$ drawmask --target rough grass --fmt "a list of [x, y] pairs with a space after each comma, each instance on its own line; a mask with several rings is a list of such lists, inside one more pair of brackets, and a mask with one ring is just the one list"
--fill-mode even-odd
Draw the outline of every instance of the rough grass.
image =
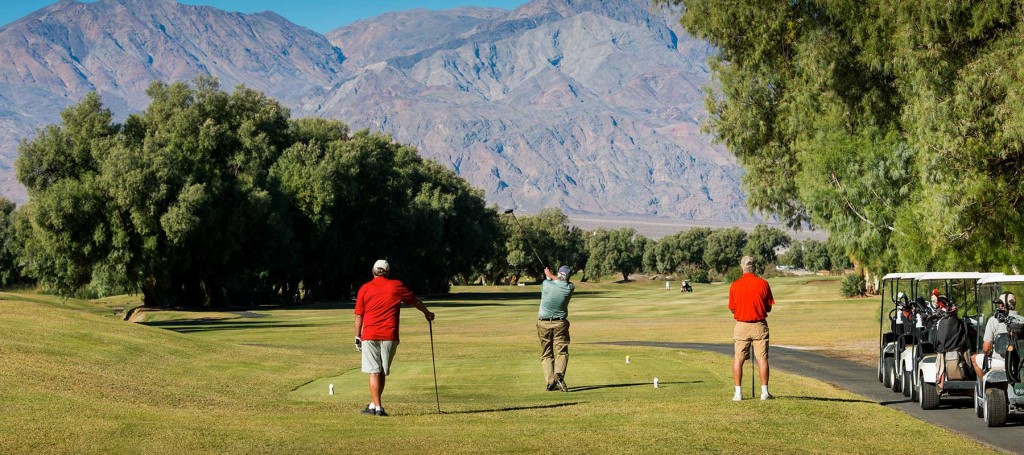
[[[729, 357], [696, 351], [595, 345], [591, 342], [621, 340], [730, 342], [732, 324], [725, 306], [726, 285], [695, 285], [693, 293], [683, 294], [659, 281], [622, 283], [581, 283], [570, 307], [573, 341], [567, 378], [572, 394], [544, 392], [535, 327], [538, 287], [458, 287], [450, 297], [427, 301], [438, 316], [433, 328], [443, 415], [437, 415], [427, 324], [414, 308], [403, 311], [401, 347], [384, 396], [390, 418], [363, 417], [357, 413], [369, 401], [365, 375], [358, 371], [359, 357], [352, 347], [352, 305], [329, 302], [300, 308], [255, 311], [268, 317], [246, 318], [230, 313], [150, 312], [145, 325], [122, 322], [115, 316], [116, 308], [132, 304], [131, 296], [92, 302], [59, 299], [41, 295], [0, 294], [0, 453], [358, 453], [378, 450], [393, 453], [750, 453], [752, 446], [765, 453], [885, 453], [909, 440], [943, 440], [928, 451], [939, 453], [985, 453], [986, 447], [817, 381], [774, 370], [772, 388], [778, 400], [733, 402]], [[780, 278], [772, 281], [778, 303], [770, 318], [774, 343], [818, 347], [863, 357], [872, 353], [877, 330], [877, 299], [839, 299], [837, 279]], [[651, 386], [657, 376], [662, 387]]]

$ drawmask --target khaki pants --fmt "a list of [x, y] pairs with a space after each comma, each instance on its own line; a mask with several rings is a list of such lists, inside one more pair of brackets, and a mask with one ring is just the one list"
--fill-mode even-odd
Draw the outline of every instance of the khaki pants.
[[541, 361], [546, 383], [551, 384], [555, 382], [557, 375], [564, 376], [568, 361], [568, 346], [570, 342], [569, 328], [570, 324], [568, 320], [551, 321], [538, 320], [537, 325], [538, 336], [540, 340], [542, 352]]

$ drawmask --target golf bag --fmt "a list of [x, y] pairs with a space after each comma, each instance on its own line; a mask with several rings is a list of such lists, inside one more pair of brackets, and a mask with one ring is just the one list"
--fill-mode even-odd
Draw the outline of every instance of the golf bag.
[[937, 353], [937, 364], [938, 368], [937, 385], [940, 389], [946, 380], [967, 380], [973, 377], [973, 368], [971, 367], [968, 353], [970, 347], [967, 328], [965, 322], [954, 314], [950, 313], [938, 319], [935, 328], [934, 346]]
[[[1024, 321], [1014, 318], [1006, 322], [1008, 331], [1007, 336], [1007, 345], [1003, 349], [1003, 356], [1005, 361], [1007, 376], [1010, 384], [1017, 384], [1022, 382], [1021, 372], [1024, 365], [1024, 361], [1020, 354], [1020, 349], [1024, 348]], [[1013, 349], [1009, 349], [1012, 345]]]

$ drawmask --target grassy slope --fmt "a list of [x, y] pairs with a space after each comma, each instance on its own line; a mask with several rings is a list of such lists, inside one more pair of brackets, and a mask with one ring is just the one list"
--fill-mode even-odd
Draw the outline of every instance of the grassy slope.
[[[300, 309], [264, 311], [269, 317], [253, 319], [225, 313], [210, 314], [162, 312], [149, 314], [150, 326], [122, 322], [113, 317], [112, 303], [66, 302], [44, 296], [0, 294], [0, 433], [0, 453], [280, 453], [363, 452], [372, 447], [402, 453], [548, 452], [587, 453], [749, 452], [751, 446], [766, 452], [882, 453], [909, 440], [944, 440], [937, 453], [982, 453], [984, 447], [896, 412], [813, 380], [773, 371], [774, 401], [731, 403], [730, 358], [707, 353], [666, 349], [597, 346], [588, 342], [632, 339], [729, 342], [732, 325], [724, 308], [726, 285], [698, 285], [691, 295], [663, 289], [663, 282], [624, 283], [580, 284], [571, 309], [573, 345], [567, 382], [577, 390], [569, 394], [543, 392], [534, 327], [538, 288], [461, 288], [448, 299], [427, 302], [438, 315], [434, 330], [442, 405], [448, 414], [436, 415], [427, 326], [415, 309], [403, 311], [403, 341], [384, 398], [392, 419], [369, 418], [356, 414], [368, 399], [365, 376], [358, 371], [358, 355], [351, 347], [351, 306], [323, 304]], [[845, 352], [864, 352], [877, 334], [875, 299], [838, 300], [836, 280], [790, 278], [772, 282], [779, 305], [771, 317], [774, 343], [829, 346]], [[654, 390], [649, 381], [657, 375], [663, 387]], [[336, 395], [327, 396], [327, 384], [334, 384]]]

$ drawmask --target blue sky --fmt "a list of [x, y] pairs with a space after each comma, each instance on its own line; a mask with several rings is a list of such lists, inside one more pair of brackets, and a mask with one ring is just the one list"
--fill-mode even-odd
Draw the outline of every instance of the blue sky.
[[[181, 3], [212, 6], [224, 10], [247, 13], [271, 10], [287, 18], [292, 22], [322, 33], [330, 31], [354, 21], [392, 11], [398, 11], [416, 8], [439, 10], [465, 6], [497, 7], [507, 9], [512, 9], [529, 1], [525, 0], [339, 0], [177, 0]], [[0, 26], [8, 24], [31, 12], [56, 2], [52, 0], [0, 0]]]

